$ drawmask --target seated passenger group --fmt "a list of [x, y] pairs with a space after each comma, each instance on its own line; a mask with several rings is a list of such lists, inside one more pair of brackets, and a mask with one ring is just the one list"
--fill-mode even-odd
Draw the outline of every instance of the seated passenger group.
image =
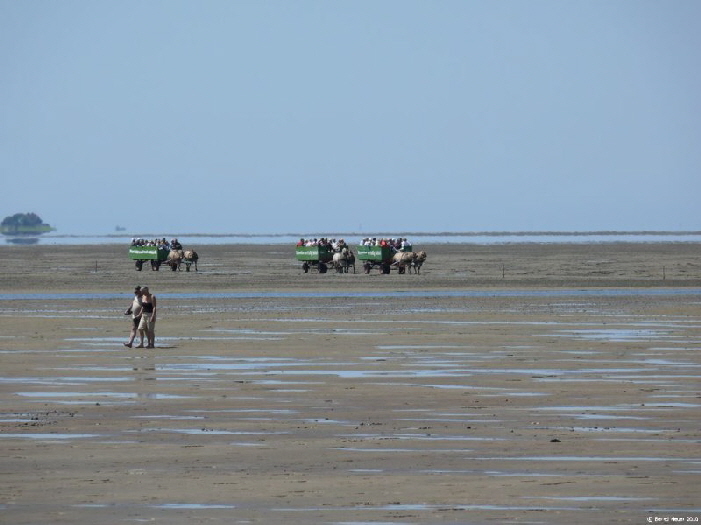
[[131, 246], [155, 246], [159, 249], [168, 249], [181, 250], [183, 249], [177, 238], [173, 238], [169, 243], [165, 238], [149, 240], [141, 238], [132, 238]]
[[403, 251], [406, 249], [411, 247], [411, 243], [408, 242], [407, 238], [403, 238], [364, 238], [361, 244], [364, 246], [389, 246], [392, 250], [397, 251]]
[[[394, 251], [403, 251], [411, 248], [411, 243], [408, 242], [407, 238], [371, 238], [367, 237], [362, 240], [361, 244], [364, 246], [388, 246]], [[296, 246], [329, 246], [335, 251], [341, 251], [343, 248], [348, 247], [343, 238], [339, 240], [324, 238], [320, 238], [306, 239], [302, 238], [297, 242]]]
[[302, 238], [297, 242], [296, 246], [314, 246], [331, 247], [335, 251], [339, 251], [349, 247], [343, 239], [339, 239], [338, 241], [335, 239], [322, 238], [306, 239]]

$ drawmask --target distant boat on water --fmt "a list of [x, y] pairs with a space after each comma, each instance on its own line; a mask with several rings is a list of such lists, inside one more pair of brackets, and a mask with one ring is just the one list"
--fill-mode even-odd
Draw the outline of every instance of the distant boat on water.
[[115, 231], [118, 232], [122, 232], [126, 231], [126, 228], [122, 226], [118, 225], [116, 226], [115, 227]]
[[0, 232], [7, 237], [14, 239], [26, 239], [37, 238], [43, 234], [57, 229], [48, 224], [44, 223], [40, 217], [34, 213], [17, 213], [11, 216], [5, 217], [0, 225]]

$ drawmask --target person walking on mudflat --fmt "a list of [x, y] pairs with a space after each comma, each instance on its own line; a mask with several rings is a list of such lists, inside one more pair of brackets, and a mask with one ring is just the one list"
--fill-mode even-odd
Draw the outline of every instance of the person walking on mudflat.
[[[125, 315], [132, 315], [132, 323], [129, 340], [123, 345], [129, 348], [132, 348], [142, 317], [141, 292], [141, 286], [136, 286], [132, 303], [125, 312]], [[140, 348], [144, 346], [144, 336], [143, 331], [140, 331], [141, 341], [137, 348]]]
[[156, 296], [151, 294], [147, 286], [141, 286], [141, 294], [142, 317], [138, 328], [145, 333], [147, 340], [147, 344], [146, 348], [155, 348], [155, 328], [157, 303]]

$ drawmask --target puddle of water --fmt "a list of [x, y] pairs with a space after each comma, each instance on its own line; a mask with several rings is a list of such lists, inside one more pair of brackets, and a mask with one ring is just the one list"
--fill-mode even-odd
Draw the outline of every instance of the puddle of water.
[[[527, 472], [516, 472], [494, 471], [484, 471], [484, 474], [497, 477], [562, 477], [562, 474], [541, 473]], [[568, 477], [572, 474], [567, 474]]]
[[15, 392], [19, 396], [33, 398], [40, 398], [40, 400], [77, 397], [86, 398], [105, 398], [128, 399], [146, 398], [153, 399], [192, 399], [192, 396], [185, 396], [168, 394], [152, 393], [145, 394], [133, 393], [103, 392]]
[[454, 419], [448, 418], [399, 418], [395, 420], [397, 421], [418, 422], [422, 423], [439, 422], [446, 422], [469, 423], [501, 423], [505, 420], [499, 419], [471, 418], [468, 413], [464, 418], [458, 418]]
[[427, 435], [426, 433], [420, 434], [356, 434], [339, 434], [338, 437], [349, 438], [378, 439], [376, 440], [399, 440], [422, 441], [486, 441], [490, 442], [497, 441], [507, 441], [503, 438], [491, 437], [446, 436], [437, 436]]
[[218, 430], [206, 428], [192, 429], [157, 428], [153, 428], [149, 429], [143, 429], [124, 432], [128, 434], [151, 433], [163, 432], [166, 433], [173, 433], [191, 435], [285, 435], [290, 433], [288, 432], [271, 432], [263, 431], [255, 432]]
[[574, 414], [564, 413], [560, 415], [574, 418], [580, 420], [640, 420], [638, 421], [646, 420], [650, 420], [650, 417], [634, 416], [613, 415], [597, 414]]
[[529, 410], [551, 411], [568, 412], [609, 412], [633, 410], [642, 410], [646, 407], [639, 404], [620, 404], [622, 405], [604, 406], [557, 406], [535, 407], [530, 407]]
[[332, 424], [346, 426], [352, 426], [354, 427], [358, 424], [355, 422], [336, 420], [327, 418], [320, 418], [318, 419], [306, 419], [302, 420], [303, 423], [308, 424]]
[[650, 443], [695, 443], [697, 444], [701, 442], [697, 439], [681, 439], [669, 437], [653, 439], [642, 439], [637, 437], [635, 438], [603, 438], [595, 439], [595, 441], [608, 442], [626, 442], [641, 443], [645, 442]]
[[412, 378], [435, 377], [468, 377], [472, 375], [466, 370], [426, 370], [404, 371], [388, 370], [390, 371], [362, 370], [351, 370], [347, 371], [337, 370], [285, 370], [283, 371], [276, 371], [264, 372], [269, 375], [283, 375], [287, 376], [298, 375], [327, 375], [336, 376], [340, 378], [349, 379], [378, 378]]
[[646, 364], [682, 367], [690, 367], [701, 368], [701, 365], [692, 363], [672, 361], [663, 359], [645, 359], [641, 361]]
[[531, 397], [548, 396], [552, 394], [537, 392], [505, 392], [498, 394], [480, 394], [479, 397], [499, 397], [503, 396], [516, 397]]
[[81, 353], [96, 352], [109, 353], [113, 352], [115, 353], [119, 352], [119, 349], [93, 348], [89, 348], [60, 348], [48, 350], [0, 350], [0, 354], [45, 354], [49, 353], [53, 355], [59, 353]]
[[537, 499], [560, 500], [566, 501], [589, 502], [614, 502], [637, 501], [655, 501], [660, 498], [638, 497], [612, 496], [585, 496], [577, 497], [579, 496], [566, 497], [544, 496], [542, 497], [521, 497], [524, 499]]
[[23, 433], [0, 433], [0, 438], [20, 438], [44, 440], [61, 440], [76, 439], [95, 438], [101, 436], [98, 434], [59, 434]]
[[561, 330], [559, 334], [552, 334], [555, 336], [571, 336], [582, 339], [596, 341], [600, 340], [614, 342], [632, 342], [641, 340], [666, 339], [673, 337], [669, 331], [665, 331], [650, 329], [612, 329], [565, 330]]
[[636, 384], [651, 384], [661, 386], [660, 380], [663, 380], [673, 378], [689, 378], [693, 376], [679, 376], [675, 375], [671, 376], [613, 376], [609, 377], [605, 375], [597, 378], [584, 378], [562, 377], [534, 377], [533, 380], [537, 382], [581, 383], [619, 383], [624, 380], [628, 380], [635, 381]]
[[424, 449], [406, 448], [368, 448], [346, 447], [332, 447], [332, 450], [340, 450], [350, 452], [354, 452], [373, 453], [377, 452], [382, 453], [413, 453], [425, 455], [425, 454], [446, 453], [458, 453], [473, 452], [469, 449], [435, 449], [428, 451]]
[[648, 433], [652, 434], [673, 433], [679, 433], [679, 429], [658, 429], [623, 427], [583, 427], [577, 426], [569, 427], [552, 427], [541, 427], [551, 430], [576, 431], [579, 432], [601, 432], [608, 433], [606, 432], [619, 433]]
[[209, 504], [187, 503], [173, 503], [169, 504], [165, 504], [151, 505], [148, 507], [157, 509], [176, 510], [195, 510], [218, 509], [234, 509], [237, 507], [233, 505], [217, 504]]
[[[600, 510], [593, 508], [567, 507], [539, 506], [492, 505], [451, 505], [407, 504], [391, 504], [377, 506], [361, 505], [350, 507], [336, 507], [335, 510], [344, 511], [355, 511], [359, 510], [368, 511], [450, 511], [469, 511], [473, 510], [486, 511], [518, 511], [535, 512], [558, 511], [587, 511]], [[327, 510], [329, 508], [321, 507], [309, 507], [305, 508], [274, 508], [270, 511], [277, 512], [317, 512]]]
[[177, 420], [202, 420], [206, 418], [203, 416], [195, 416], [173, 415], [138, 415], [136, 416], [131, 416], [132, 418], [139, 419], [143, 419], [152, 420], [156, 419]]
[[[266, 371], [272, 369], [305, 366], [309, 366], [310, 362], [306, 360], [283, 359], [277, 360], [269, 360], [258, 362], [249, 361], [225, 363], [193, 363], [171, 364], [164, 364], [157, 367], [157, 371], [166, 372], [194, 371], [229, 370], [235, 371], [256, 370], [261, 370]], [[325, 366], [351, 366], [351, 363], [324, 363]]]
[[701, 404], [689, 403], [683, 403], [677, 402], [675, 403], [645, 403], [645, 407], [669, 408], [696, 408], [701, 407]]
[[333, 525], [406, 525], [411, 522], [389, 522], [384, 520], [382, 521], [351, 521], [333, 522], [329, 522]]
[[29, 397], [33, 398], [38, 397], [44, 398], [71, 397], [101, 397], [124, 398], [134, 398], [138, 394], [128, 393], [106, 392], [17, 392], [16, 395], [24, 397]]
[[5, 382], [10, 383], [33, 384], [47, 386], [65, 387], [66, 386], [84, 386], [85, 383], [98, 382], [131, 382], [135, 381], [135, 377], [84, 377], [67, 376], [65, 377], [55, 377], [50, 380], [44, 379], [38, 379], [33, 380], [29, 379], [12, 381], [8, 380]]
[[[442, 349], [449, 349], [474, 348], [474, 346], [468, 345], [377, 345], [375, 348], [379, 350], [419, 350]], [[457, 355], [474, 355], [472, 354], [454, 354]], [[365, 358], [368, 359], [373, 359], [371, 358]]]
[[649, 396], [651, 398], [655, 398], [676, 399], [698, 399], [699, 396], [695, 394], [675, 394], [669, 393], [671, 394], [657, 394]]
[[299, 413], [297, 410], [285, 409], [227, 409], [225, 410], [210, 411], [206, 410], [202, 411], [198, 410], [198, 412], [215, 413], [235, 413], [248, 414], [252, 413], [259, 414], [284, 415], [291, 415]]
[[[212, 329], [206, 330], [215, 332], [232, 333], [254, 336], [288, 336], [305, 334], [326, 335], [359, 335], [376, 336], [380, 332], [374, 331], [356, 329], [346, 329], [335, 328], [331, 329], [313, 329], [285, 331], [264, 331], [248, 329]], [[284, 337], [270, 338], [273, 340], [280, 340]], [[283, 321], [287, 322], [288, 320], [275, 319], [274, 321]], [[261, 337], [251, 337], [251, 339], [261, 339]]]
[[615, 462], [691, 462], [698, 461], [698, 458], [674, 458], [658, 457], [636, 456], [632, 457], [614, 456], [610, 457], [600, 456], [527, 456], [523, 457], [477, 457], [471, 458], [472, 460], [507, 461], [551, 461], [555, 462], [559, 461], [574, 462], [594, 462], [598, 463]]

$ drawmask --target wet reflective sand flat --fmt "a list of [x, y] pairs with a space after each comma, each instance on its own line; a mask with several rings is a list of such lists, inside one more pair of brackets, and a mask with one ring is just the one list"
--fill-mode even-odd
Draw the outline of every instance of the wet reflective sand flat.
[[[200, 272], [136, 272], [119, 247], [96, 247], [97, 261], [84, 258], [84, 247], [0, 247], [7, 265], [0, 279], [0, 523], [316, 523], [320, 524], [533, 523], [647, 523], [647, 518], [699, 518], [701, 382], [701, 267], [690, 245], [669, 244], [665, 250], [643, 245], [533, 247], [431, 246], [421, 275], [303, 274], [285, 246], [200, 246]], [[124, 314], [134, 284], [148, 284], [159, 299], [156, 349], [124, 348], [130, 321]], [[511, 277], [501, 266], [518, 268]]]

